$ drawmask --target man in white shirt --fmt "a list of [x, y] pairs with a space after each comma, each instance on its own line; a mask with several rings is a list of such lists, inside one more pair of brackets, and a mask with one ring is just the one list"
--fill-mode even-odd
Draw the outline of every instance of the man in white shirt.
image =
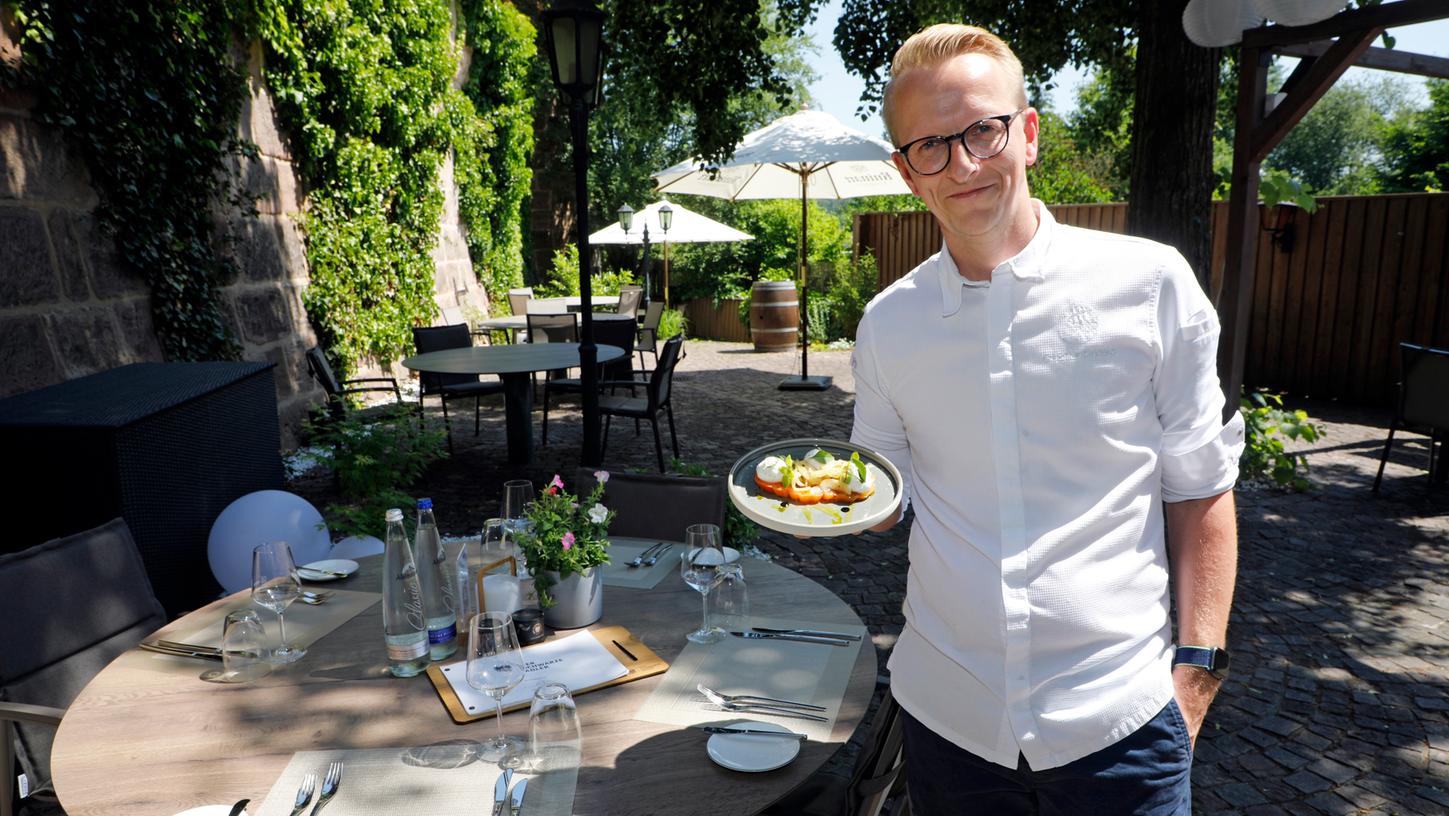
[[[1036, 161], [1040, 120], [1025, 98], [1020, 64], [1002, 40], [974, 26], [940, 25], [914, 35], [896, 54], [883, 108], [901, 175], [942, 225], [944, 249], [872, 300], [859, 327], [853, 364], [857, 386], [853, 439], [898, 463], [913, 508], [905, 628], [890, 658], [893, 691], [906, 713], [906, 763], [915, 813], [1189, 814], [1191, 746], [1226, 667], [1226, 628], [1237, 566], [1233, 492], [1243, 433], [1240, 419], [1222, 423], [1223, 398], [1216, 374], [1217, 316], [1180, 254], [1158, 243], [1059, 225], [1027, 189], [1026, 167]], [[1176, 604], [1176, 646], [1168, 592]]]

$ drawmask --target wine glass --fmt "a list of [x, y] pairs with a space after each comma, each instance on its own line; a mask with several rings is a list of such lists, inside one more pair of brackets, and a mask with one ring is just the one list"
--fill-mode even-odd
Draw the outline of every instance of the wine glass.
[[244, 683], [265, 675], [272, 668], [264, 659], [265, 649], [263, 645], [265, 639], [263, 627], [256, 612], [250, 608], [229, 612], [224, 619], [221, 645], [222, 669], [204, 672], [200, 677], [204, 681], [224, 683]]
[[540, 772], [578, 767], [581, 750], [581, 730], [576, 705], [567, 687], [560, 683], [544, 683], [535, 690], [530, 710], [530, 759], [532, 772]]
[[689, 641], [701, 644], [713, 644], [724, 636], [721, 631], [711, 629], [709, 622], [708, 594], [718, 580], [720, 568], [724, 563], [719, 526], [712, 524], [696, 524], [687, 528], [684, 551], [681, 555], [681, 576], [686, 584], [701, 593], [703, 613], [701, 628], [686, 635]]
[[525, 516], [527, 506], [533, 502], [535, 497], [534, 487], [530, 481], [522, 479], [505, 481], [504, 486], [504, 494], [502, 506], [502, 516], [506, 528], [511, 532], [519, 532], [527, 523]]
[[278, 618], [279, 632], [279, 646], [271, 653], [270, 662], [281, 664], [294, 662], [306, 654], [305, 649], [287, 644], [283, 613], [286, 608], [300, 596], [301, 584], [290, 548], [285, 540], [262, 543], [253, 549], [252, 568], [252, 600], [255, 605], [275, 612]]
[[730, 631], [747, 631], [751, 628], [748, 589], [741, 562], [723, 564], [719, 569], [719, 578], [709, 597], [712, 609], [713, 627], [723, 638]]
[[466, 678], [469, 685], [493, 698], [496, 707], [497, 735], [483, 744], [481, 758], [497, 762], [500, 767], [517, 767], [521, 764], [520, 751], [523, 742], [518, 738], [504, 735], [502, 723], [502, 699], [523, 680], [525, 665], [516, 639], [511, 616], [504, 612], [488, 611], [474, 616], [469, 623], [468, 651], [466, 661]]

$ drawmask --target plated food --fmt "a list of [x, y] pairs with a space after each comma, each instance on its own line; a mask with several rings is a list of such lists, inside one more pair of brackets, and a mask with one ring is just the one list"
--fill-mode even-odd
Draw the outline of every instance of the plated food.
[[730, 470], [727, 488], [732, 503], [749, 519], [771, 530], [807, 537], [844, 535], [870, 529], [893, 516], [900, 504], [901, 473], [883, 456], [859, 445], [816, 438], [803, 438], [770, 443], [743, 455]]
[[802, 459], [797, 460], [790, 456], [767, 456], [756, 465], [754, 479], [761, 489], [799, 504], [817, 504], [821, 502], [852, 503], [865, 500], [874, 494], [876, 481], [857, 451], [852, 451], [849, 459], [838, 458], [829, 451], [814, 446]]

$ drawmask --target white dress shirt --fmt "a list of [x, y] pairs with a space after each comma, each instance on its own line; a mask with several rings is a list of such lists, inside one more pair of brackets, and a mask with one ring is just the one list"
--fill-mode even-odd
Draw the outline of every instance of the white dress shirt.
[[1212, 497], [1234, 486], [1243, 433], [1240, 417], [1225, 425], [1215, 362], [1219, 327], [1214, 310], [1179, 253], [1155, 242], [1056, 224], [1044, 206], [1034, 201], [1040, 226], [1025, 250], [995, 269], [987, 285], [965, 281], [945, 248], [872, 300], [860, 324], [852, 363], [857, 387], [853, 439], [898, 464], [916, 517], [910, 535], [905, 627], [890, 660], [893, 693], [907, 711], [936, 733], [982, 758], [1014, 768], [1020, 751], [1035, 770], [1059, 766], [1109, 746], [1150, 720], [1173, 697], [1171, 631], [1162, 502]]

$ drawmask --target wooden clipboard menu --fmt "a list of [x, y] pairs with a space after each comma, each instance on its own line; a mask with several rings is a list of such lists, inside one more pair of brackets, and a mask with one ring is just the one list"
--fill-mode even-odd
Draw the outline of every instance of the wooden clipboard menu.
[[[570, 689], [574, 697], [595, 690], [626, 683], [665, 672], [670, 665], [636, 638], [624, 626], [608, 626], [588, 632], [626, 669], [626, 674], [610, 681], [579, 689]], [[454, 722], [461, 724], [495, 716], [495, 709], [491, 707], [476, 713], [468, 713], [438, 664], [428, 666], [427, 674]], [[503, 707], [505, 713], [529, 708], [529, 701]]]

